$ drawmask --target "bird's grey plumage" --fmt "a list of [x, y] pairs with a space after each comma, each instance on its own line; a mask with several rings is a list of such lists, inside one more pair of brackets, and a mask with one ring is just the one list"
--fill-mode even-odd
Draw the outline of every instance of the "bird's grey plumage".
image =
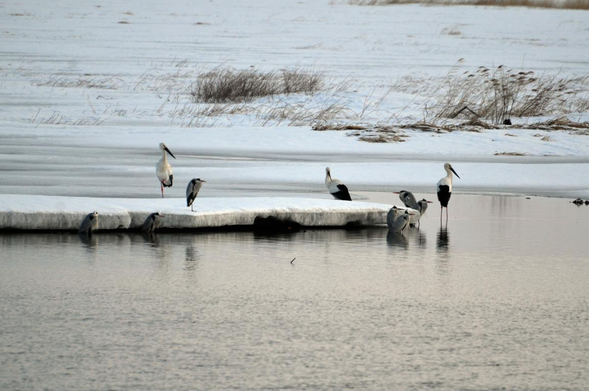
[[417, 202], [417, 209], [420, 213], [421, 218], [425, 213], [428, 207], [428, 202], [424, 199], [423, 199]]
[[158, 212], [149, 215], [146, 219], [142, 226], [142, 231], [147, 232], [154, 232], [160, 227], [163, 216]]
[[403, 211], [395, 206], [393, 206], [389, 211], [387, 214], [387, 225], [391, 231], [394, 224], [398, 217], [400, 217], [403, 213]]
[[411, 192], [404, 190], [403, 190], [399, 192], [399, 197], [406, 207], [418, 210], [417, 206], [417, 202], [415, 197]]
[[98, 227], [98, 212], [94, 212], [89, 214], [88, 214], [83, 220], [79, 228], [79, 233], [84, 233], [89, 234]]
[[192, 212], [193, 210], [193, 206], [192, 208], [193, 203], [199, 192], [202, 186], [203, 182], [207, 182], [204, 180], [199, 179], [201, 178], [193, 178], [189, 183], [187, 187], [186, 192], [187, 207], [191, 207]]
[[409, 219], [410, 221], [410, 216], [407, 210], [405, 213], [400, 216], [393, 222], [392, 226], [389, 226], [389, 230], [393, 232], [397, 232], [397, 233], [401, 232], [410, 224]]

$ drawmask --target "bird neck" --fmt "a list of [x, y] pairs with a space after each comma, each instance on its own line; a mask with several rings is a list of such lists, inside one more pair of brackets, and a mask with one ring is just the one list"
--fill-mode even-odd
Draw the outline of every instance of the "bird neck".
[[162, 157], [164, 164], [167, 164], [167, 159], [166, 152], [165, 150], [161, 151], [163, 152], [163, 159]]
[[329, 172], [327, 172], [326, 175], [325, 182], [328, 187], [329, 185], [332, 181], [332, 180], [331, 176]]
[[452, 172], [448, 169], [446, 169], [447, 174], [446, 177], [451, 183], [453, 179], [453, 175]]

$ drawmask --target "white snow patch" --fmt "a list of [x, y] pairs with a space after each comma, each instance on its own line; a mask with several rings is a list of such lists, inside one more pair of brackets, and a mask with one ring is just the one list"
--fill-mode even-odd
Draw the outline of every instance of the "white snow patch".
[[45, 230], [76, 230], [86, 215], [94, 211], [99, 213], [99, 230], [139, 229], [150, 213], [159, 212], [164, 215], [161, 228], [209, 228], [229, 226], [243, 226], [254, 225], [255, 219], [272, 217], [280, 221], [293, 223], [308, 227], [327, 227], [344, 226], [348, 224], [361, 225], [372, 225], [385, 224], [387, 211], [393, 206], [372, 203], [300, 198], [259, 197], [255, 198], [202, 198], [195, 201], [195, 213], [185, 206], [185, 200], [176, 198], [160, 199], [114, 199], [69, 197], [0, 195], [0, 229]]

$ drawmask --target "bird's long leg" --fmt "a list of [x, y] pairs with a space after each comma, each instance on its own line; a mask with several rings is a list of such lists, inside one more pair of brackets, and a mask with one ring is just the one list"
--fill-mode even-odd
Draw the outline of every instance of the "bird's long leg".
[[193, 208], [193, 204], [191, 204], [191, 211], [194, 212]]
[[446, 223], [448, 220], [448, 207], [446, 207]]
[[163, 183], [160, 183], [161, 187], [162, 198], [164, 198], [164, 194]]

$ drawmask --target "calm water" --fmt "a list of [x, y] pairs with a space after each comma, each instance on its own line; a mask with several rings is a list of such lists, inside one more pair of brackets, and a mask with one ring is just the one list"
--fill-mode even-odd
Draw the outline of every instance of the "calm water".
[[447, 229], [440, 229], [437, 209], [433, 203], [420, 228], [401, 235], [388, 235], [385, 227], [356, 230], [311, 230], [269, 236], [250, 232], [161, 234], [152, 240], [137, 234], [98, 234], [86, 244], [73, 234], [0, 234], [0, 390], [41, 389], [56, 390], [301, 389], [354, 389], [584, 390], [589, 382], [589, 207], [574, 207], [568, 200], [514, 197], [453, 196]]

